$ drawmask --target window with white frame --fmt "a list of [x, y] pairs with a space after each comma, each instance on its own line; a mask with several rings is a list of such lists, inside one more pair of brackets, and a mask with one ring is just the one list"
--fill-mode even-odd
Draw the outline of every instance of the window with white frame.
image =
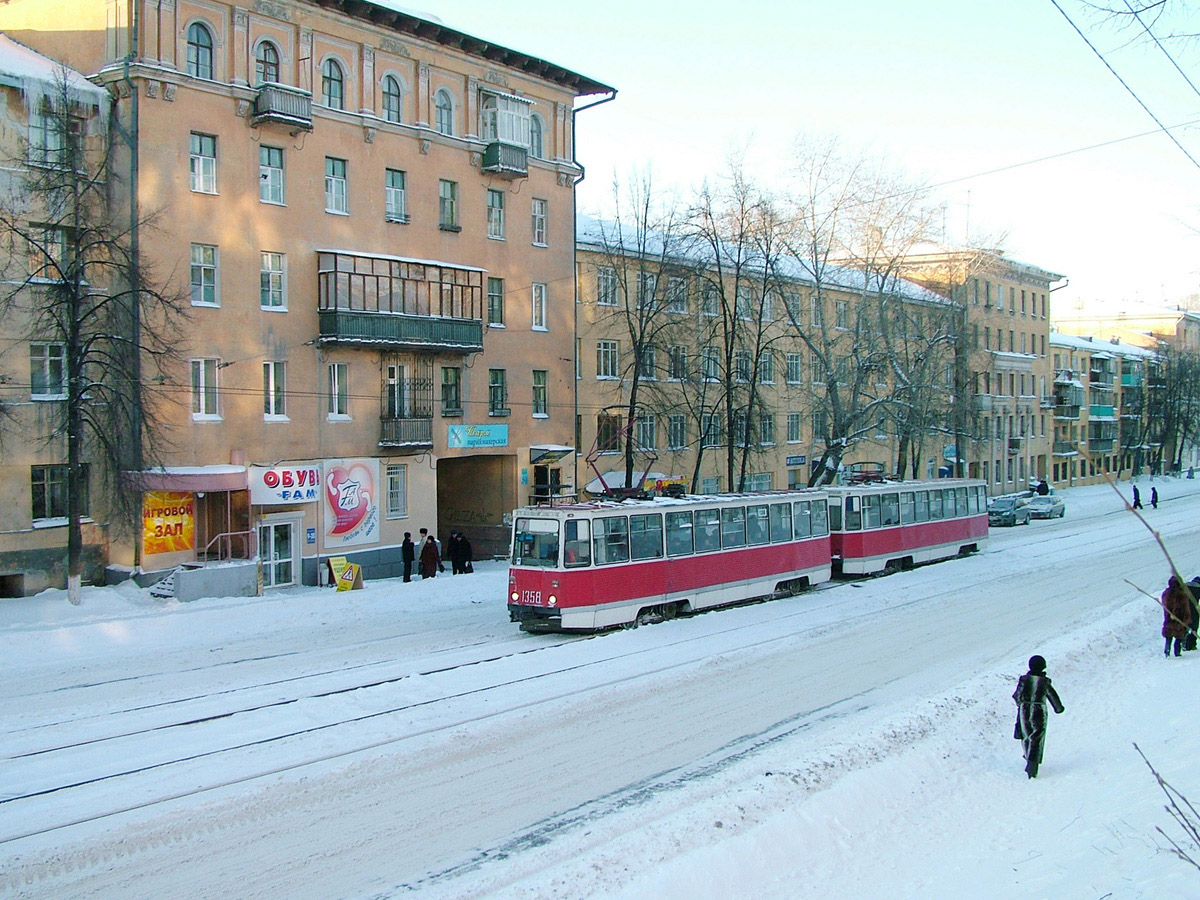
[[721, 480], [719, 476], [707, 476], [700, 479], [700, 494], [713, 494], [721, 492]]
[[503, 327], [505, 323], [505, 293], [504, 278], [489, 277], [487, 284], [488, 320], [488, 326]]
[[836, 328], [846, 330], [849, 326], [849, 321], [848, 302], [844, 300], [837, 300], [835, 303], [835, 310]]
[[639, 310], [650, 308], [656, 301], [657, 280], [656, 274], [642, 271], [638, 273], [636, 297], [637, 306]]
[[765, 384], [773, 384], [775, 381], [775, 376], [774, 355], [769, 351], [765, 351], [760, 359], [759, 370], [759, 382]]
[[700, 425], [701, 447], [708, 448], [722, 446], [722, 429], [720, 415], [706, 412], [701, 415]]
[[654, 414], [640, 411], [636, 424], [636, 439], [637, 447], [642, 450], [657, 450], [657, 418]]
[[641, 350], [641, 358], [638, 366], [641, 379], [652, 381], [657, 380], [657, 349], [656, 345], [649, 343], [643, 343]]
[[220, 368], [220, 358], [202, 358], [191, 360], [192, 419], [197, 420], [214, 420], [219, 418], [218, 372]]
[[31, 400], [54, 400], [65, 399], [67, 395], [66, 358], [66, 345], [61, 343], [35, 342], [29, 345], [30, 365]]
[[675, 381], [685, 381], [688, 377], [688, 353], [686, 345], [673, 345], [669, 348], [668, 371], [668, 379]]
[[403, 122], [402, 109], [402, 93], [400, 84], [397, 78], [391, 75], [385, 75], [382, 84], [382, 110], [386, 121], [393, 123], [399, 123]]
[[763, 294], [761, 305], [761, 321], [766, 322], [773, 322], [775, 319], [775, 296], [773, 291], [768, 289]]
[[532, 370], [532, 412], [535, 417], [548, 417], [548, 370]]
[[328, 398], [327, 415], [329, 419], [349, 419], [349, 404], [348, 363], [332, 363], [327, 366], [328, 378]]
[[286, 363], [282, 361], [268, 361], [263, 363], [263, 406], [264, 420], [271, 421], [277, 421], [286, 419]]
[[530, 102], [514, 96], [485, 93], [480, 107], [482, 139], [488, 142], [498, 141], [520, 147], [530, 147]]
[[[68, 465], [36, 465], [30, 467], [31, 501], [31, 518], [36, 521], [66, 518], [69, 510], [68, 497]], [[75, 486], [80, 498], [80, 509], [84, 516], [88, 515], [90, 510], [89, 489], [89, 468], [87, 464], [82, 465], [82, 484]]]
[[487, 232], [488, 238], [496, 240], [505, 240], [505, 195], [503, 191], [494, 189], [488, 189], [486, 198]]
[[701, 315], [712, 317], [719, 315], [719, 296], [715, 285], [710, 282], [705, 282], [701, 289]]
[[776, 440], [775, 431], [775, 417], [773, 413], [768, 412], [760, 414], [759, 421], [759, 443], [762, 445], [774, 445]]
[[815, 294], [810, 297], [810, 318], [811, 324], [815, 327], [823, 327], [825, 320], [822, 299]]
[[531, 288], [531, 320], [532, 328], [536, 330], [547, 330], [548, 326], [547, 315], [547, 304], [548, 286], [543, 283], [532, 283]]
[[720, 380], [720, 362], [718, 350], [715, 347], [708, 346], [701, 348], [701, 377], [708, 381], [716, 381]]
[[751, 380], [752, 366], [752, 356], [749, 350], [739, 350], [735, 352], [734, 363], [735, 368], [734, 371], [736, 381], [742, 383], [747, 383]]
[[260, 202], [281, 205], [285, 204], [284, 152], [282, 148], [260, 145], [259, 149], [260, 167]]
[[609, 340], [598, 340], [596, 345], [597, 351], [597, 378], [606, 379], [614, 379], [619, 377], [619, 366], [618, 345], [617, 341]]
[[41, 102], [32, 105], [29, 116], [28, 155], [30, 162], [38, 164], [51, 165], [59, 164], [66, 143], [63, 116], [49, 99], [44, 98]]
[[435, 129], [438, 133], [450, 136], [454, 134], [454, 111], [452, 98], [447, 90], [439, 89], [435, 95]]
[[533, 197], [531, 208], [531, 223], [532, 243], [537, 246], [547, 246], [547, 240], [548, 200]]
[[[28, 251], [28, 269], [31, 280], [42, 282], [59, 282], [69, 277], [67, 271], [71, 265], [66, 229], [50, 226], [39, 229], [35, 226], [31, 228]], [[36, 235], [40, 231], [40, 241]]]
[[458, 416], [462, 414], [461, 373], [461, 367], [442, 367], [441, 396], [442, 416]]
[[618, 306], [619, 282], [617, 271], [612, 268], [602, 267], [597, 270], [597, 302], [599, 306]]
[[769, 472], [764, 473], [752, 473], [747, 476], [746, 489], [749, 491], [769, 491], [773, 489], [773, 474]]
[[735, 314], [740, 319], [749, 321], [753, 319], [754, 295], [753, 289], [749, 285], [739, 284], [736, 289], [735, 296]]
[[798, 412], [789, 412], [787, 415], [787, 443], [799, 443], [802, 439], [802, 414]]
[[212, 35], [206, 26], [198, 22], [190, 25], [187, 32], [186, 69], [188, 75], [209, 80], [214, 80], [214, 47]]
[[733, 446], [742, 447], [748, 446], [750, 440], [748, 415], [746, 410], [744, 408], [734, 411], [732, 442]]
[[786, 356], [786, 379], [788, 384], [799, 384], [802, 380], [802, 355], [799, 353], [788, 353]]
[[261, 255], [260, 272], [260, 304], [262, 308], [274, 310], [285, 310], [287, 306], [286, 286], [285, 257], [283, 253], [271, 251], [263, 251]]
[[681, 277], [669, 277], [667, 286], [666, 301], [667, 310], [672, 313], [681, 314], [686, 314], [688, 310], [687, 285], [686, 279]]
[[533, 113], [530, 117], [530, 132], [529, 153], [530, 157], [537, 159], [545, 159], [544, 125], [541, 117]]
[[827, 420], [828, 422], [826, 410], [821, 409], [813, 410], [812, 419], [812, 429], [814, 441], [825, 439], [828, 435]]
[[219, 306], [218, 275], [218, 247], [211, 245], [193, 243], [191, 247], [190, 282], [191, 288], [191, 304], [198, 306]]
[[681, 414], [672, 414], [668, 416], [668, 449], [675, 450], [681, 450], [686, 448], [687, 444], [687, 440], [686, 417]]
[[404, 518], [408, 516], [407, 501], [407, 464], [388, 464], [386, 470], [386, 517], [390, 519]]
[[439, 181], [439, 229], [455, 231], [460, 230], [458, 223], [458, 183], [453, 181], [443, 179]]
[[385, 172], [385, 220], [394, 223], [405, 223], [409, 221], [407, 210], [406, 183], [406, 175], [405, 171], [388, 168]]
[[216, 182], [217, 140], [215, 136], [193, 132], [190, 135], [189, 165], [190, 169], [190, 189], [194, 192], [213, 194], [217, 192]]
[[345, 109], [345, 91], [344, 76], [341, 65], [335, 59], [327, 59], [322, 66], [322, 103], [326, 108], [340, 110]]
[[800, 324], [802, 321], [802, 304], [800, 294], [793, 292], [789, 292], [785, 294], [785, 308], [789, 321], [793, 324]]
[[325, 192], [326, 212], [341, 214], [348, 214], [348, 193], [347, 160], [333, 157], [325, 157]]

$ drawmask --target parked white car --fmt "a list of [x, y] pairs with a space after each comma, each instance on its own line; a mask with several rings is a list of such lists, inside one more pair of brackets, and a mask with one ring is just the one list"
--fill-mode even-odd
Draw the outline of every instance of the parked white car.
[[1062, 518], [1065, 514], [1065, 504], [1061, 497], [1055, 494], [1033, 496], [1028, 502], [1028, 506], [1031, 518]]

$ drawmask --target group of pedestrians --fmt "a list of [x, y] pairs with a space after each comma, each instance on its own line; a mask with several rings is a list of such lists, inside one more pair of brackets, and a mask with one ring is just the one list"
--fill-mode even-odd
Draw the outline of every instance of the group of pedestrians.
[[[435, 537], [429, 534], [428, 529], [421, 527], [419, 540], [414, 543], [410, 532], [405, 532], [401, 547], [403, 568], [403, 582], [411, 582], [414, 564], [416, 564], [419, 576], [423, 579], [436, 577], [439, 572], [445, 573], [441, 542]], [[464, 574], [473, 572], [473, 549], [469, 540], [463, 533], [452, 529], [448, 543], [447, 554], [451, 562], [452, 574]]]
[[[1132, 509], [1144, 509], [1138, 487], [1135, 484], [1132, 488]], [[1152, 508], [1157, 508], [1159, 500], [1157, 488], [1152, 485], [1151, 490], [1150, 501]]]
[[1200, 611], [1197, 607], [1197, 594], [1200, 590], [1200, 577], [1185, 585], [1179, 575], [1171, 574], [1167, 587], [1159, 598], [1165, 614], [1161, 633], [1164, 639], [1164, 656], [1180, 657], [1183, 650], [1195, 650], [1197, 645], [1197, 627], [1200, 623]]

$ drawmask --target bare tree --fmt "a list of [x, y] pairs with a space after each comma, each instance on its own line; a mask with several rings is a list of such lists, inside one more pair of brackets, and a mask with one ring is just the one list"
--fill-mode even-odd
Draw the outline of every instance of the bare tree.
[[94, 114], [72, 83], [68, 69], [59, 71], [52, 90], [32, 102], [30, 135], [21, 158], [13, 161], [16, 174], [0, 207], [0, 228], [7, 237], [9, 279], [0, 306], [24, 325], [27, 339], [46, 349], [47, 363], [34, 376], [53, 381], [49, 394], [62, 396], [53, 406], [54, 423], [47, 440], [66, 443], [66, 492], [68, 598], [79, 603], [83, 567], [82, 520], [87, 513], [89, 471], [96, 471], [117, 527], [131, 527], [140, 510], [138, 492], [119, 488], [120, 473], [142, 469], [144, 454], [153, 450], [157, 429], [145, 403], [142, 364], [154, 365], [170, 358], [181, 307], [178, 297], [152, 286], [131, 242], [134, 231], [147, 223], [128, 221], [129, 200], [120, 196], [123, 184], [115, 178], [105, 109]]

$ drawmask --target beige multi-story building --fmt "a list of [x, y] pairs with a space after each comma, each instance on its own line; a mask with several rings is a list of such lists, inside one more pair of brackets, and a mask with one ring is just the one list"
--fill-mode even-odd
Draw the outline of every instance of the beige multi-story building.
[[1055, 404], [1048, 346], [1051, 286], [1065, 277], [992, 251], [962, 250], [915, 253], [906, 257], [903, 269], [905, 276], [959, 302], [964, 310], [967, 353], [963, 356], [964, 384], [972, 405], [963, 431], [969, 435], [964, 451], [968, 476], [986, 479], [993, 494], [1025, 488], [1031, 479], [1051, 478]]
[[1142, 311], [1107, 314], [1084, 314], [1081, 310], [1054, 316], [1055, 329], [1064, 334], [1117, 339], [1128, 344], [1155, 349], [1160, 341], [1168, 342], [1181, 350], [1200, 350], [1200, 312], [1181, 309], [1147, 309]]
[[174, 396], [155, 410], [166, 422], [164, 452], [126, 481], [146, 494], [145, 523], [133, 541], [112, 544], [112, 561], [148, 571], [214, 558], [260, 558], [267, 586], [319, 579], [330, 556], [362, 563], [368, 577], [399, 574], [401, 537], [424, 527], [443, 538], [454, 528], [469, 534], [479, 556], [505, 547], [505, 518], [512, 508], [568, 483], [573, 443], [574, 190], [583, 168], [575, 161], [574, 117], [580, 97], [612, 98], [612, 88], [552, 63], [490, 42], [380, 0], [260, 0], [242, 5], [224, 0], [10, 0], [0, 6], [0, 29], [81, 71], [113, 98], [113, 131], [124, 138], [116, 179], [130, 186], [131, 219], [138, 222], [142, 258], [184, 294], [190, 313], [179, 357], [158, 390]]

